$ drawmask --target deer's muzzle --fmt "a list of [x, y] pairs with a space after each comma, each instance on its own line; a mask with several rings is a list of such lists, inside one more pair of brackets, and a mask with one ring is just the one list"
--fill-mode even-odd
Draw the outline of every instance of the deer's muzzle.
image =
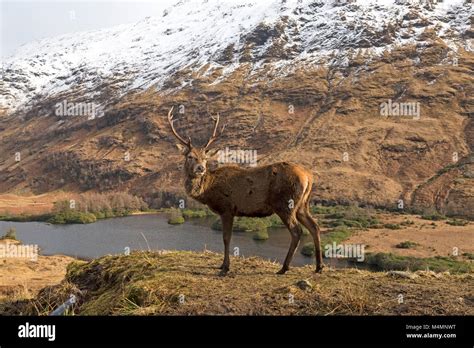
[[201, 164], [197, 164], [194, 168], [194, 174], [199, 176], [200, 175], [204, 175], [206, 170], [205, 166], [204, 166]]

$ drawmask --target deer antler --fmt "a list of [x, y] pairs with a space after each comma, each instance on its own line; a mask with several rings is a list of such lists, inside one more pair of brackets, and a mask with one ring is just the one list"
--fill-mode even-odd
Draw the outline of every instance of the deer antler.
[[172, 113], [174, 107], [171, 107], [171, 108], [168, 114], [168, 121], [171, 127], [171, 129], [176, 138], [184, 145], [188, 147], [189, 148], [191, 148], [191, 139], [188, 135], [188, 139], [187, 141], [182, 138], [176, 131], [174, 127], [174, 121]]
[[[220, 118], [219, 113], [217, 113], [217, 118], [211, 117], [215, 122], [215, 123], [212, 135], [211, 136], [207, 143], [204, 147], [204, 149], [207, 149], [217, 138], [217, 131]], [[221, 130], [220, 134], [222, 134], [224, 130], [226, 125], [224, 125]]]

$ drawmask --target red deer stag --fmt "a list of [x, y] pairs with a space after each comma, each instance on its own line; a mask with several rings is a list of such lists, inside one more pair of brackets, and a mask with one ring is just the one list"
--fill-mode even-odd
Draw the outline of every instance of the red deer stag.
[[173, 108], [168, 112], [168, 121], [174, 136], [180, 141], [177, 146], [185, 157], [185, 189], [188, 195], [199, 202], [206, 205], [221, 218], [223, 230], [224, 252], [224, 258], [220, 274], [225, 275], [229, 270], [230, 265], [229, 252], [234, 216], [259, 217], [269, 216], [276, 212], [291, 233], [291, 241], [288, 253], [278, 274], [284, 274], [288, 269], [303, 232], [299, 222], [310, 231], [314, 240], [316, 255], [316, 272], [321, 272], [323, 267], [320, 240], [320, 228], [309, 212], [310, 195], [312, 188], [313, 178], [310, 172], [301, 166], [287, 162], [283, 162], [247, 169], [236, 166], [223, 166], [210, 172], [207, 167], [207, 160], [213, 156], [217, 151], [209, 150], [210, 145], [216, 140], [219, 121], [219, 115], [214, 119], [215, 123], [212, 135], [204, 147], [193, 147], [190, 136], [186, 140], [178, 134], [174, 127]]

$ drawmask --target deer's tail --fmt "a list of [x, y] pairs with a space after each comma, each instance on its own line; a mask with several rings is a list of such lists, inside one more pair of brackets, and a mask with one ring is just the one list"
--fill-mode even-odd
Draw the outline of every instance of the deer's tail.
[[313, 179], [312, 175], [310, 175], [308, 176], [308, 180], [303, 196], [302, 208], [303, 207], [309, 212], [311, 198], [311, 194], [313, 189], [314, 182], [313, 184]]

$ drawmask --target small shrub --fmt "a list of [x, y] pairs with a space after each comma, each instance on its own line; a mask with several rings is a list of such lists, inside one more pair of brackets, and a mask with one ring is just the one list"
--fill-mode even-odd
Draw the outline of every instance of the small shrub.
[[440, 214], [436, 212], [436, 213], [425, 214], [420, 217], [425, 220], [438, 221], [445, 220], [447, 219], [446, 216]]
[[345, 219], [338, 219], [340, 220], [335, 220], [331, 221], [328, 223], [327, 224], [328, 227], [348, 227], [359, 228], [363, 228], [363, 225], [358, 221], [351, 220]]
[[282, 221], [278, 215], [274, 214], [270, 216], [265, 218], [265, 219], [267, 222], [268, 227], [285, 227], [284, 223]]
[[470, 260], [474, 260], [474, 253], [466, 253], [468, 252], [461, 254]]
[[339, 212], [345, 209], [345, 207], [339, 206], [328, 206], [314, 205], [316, 206], [311, 206], [311, 208], [310, 209], [313, 214], [322, 214], [320, 215], [334, 214]]
[[400, 225], [405, 226], [415, 225], [413, 224], [415, 223], [411, 220], [404, 220], [404, 221], [400, 223]]
[[414, 248], [419, 245], [418, 243], [410, 241], [405, 241], [396, 245], [397, 248], [406, 249]]
[[397, 230], [402, 228], [399, 224], [395, 224], [387, 223], [389, 224], [384, 224], [383, 227], [388, 229]]
[[[268, 222], [264, 219], [260, 218], [238, 217], [234, 219], [233, 227], [233, 231], [240, 232], [254, 232], [264, 230], [266, 230], [268, 226]], [[215, 220], [211, 227], [212, 229], [222, 231], [222, 227], [221, 218]]]
[[113, 212], [108, 210], [104, 212], [105, 218], [111, 218], [115, 216]]
[[304, 244], [301, 250], [301, 254], [305, 256], [310, 257], [314, 255], [315, 251], [314, 243], [313, 242], [309, 242]]
[[451, 219], [453, 220], [448, 220], [446, 223], [453, 226], [465, 226], [469, 224], [469, 221], [461, 219]]
[[12, 227], [8, 228], [4, 236], [3, 235], [0, 239], [6, 239], [17, 240], [16, 232], [16, 228], [15, 227]]
[[335, 212], [325, 215], [325, 219], [332, 219], [332, 221], [326, 222], [323, 224], [328, 227], [341, 227], [366, 228], [377, 228], [380, 224], [379, 220], [367, 209], [365, 209], [355, 206], [348, 206], [350, 207], [339, 208]]
[[106, 216], [104, 212], [100, 211], [95, 213], [94, 214], [97, 220], [98, 219], [104, 219]]
[[463, 261], [458, 261], [450, 257], [440, 257], [440, 256], [429, 258], [420, 258], [396, 255], [388, 253], [376, 253], [378, 254], [367, 253], [364, 262], [370, 266], [370, 267], [378, 271], [383, 271], [398, 270], [402, 271], [409, 270], [413, 271], [430, 269], [435, 272], [441, 272], [448, 271], [452, 273], [472, 273], [474, 270], [474, 265]]
[[177, 217], [170, 217], [168, 220], [168, 224], [174, 225], [183, 224], [185, 221], [184, 217], [180, 216], [175, 216]]
[[374, 224], [369, 227], [369, 228], [374, 229], [380, 229], [384, 228], [384, 225], [379, 223], [380, 224]]
[[79, 216], [78, 216], [76, 221], [83, 224], [92, 223], [96, 221], [97, 219], [94, 214], [90, 213], [79, 213]]
[[262, 219], [256, 218], [240, 217], [239, 216], [234, 223], [234, 230], [237, 231], [247, 232], [254, 231], [266, 230], [268, 226], [267, 222]]
[[222, 223], [220, 218], [216, 219], [213, 223], [212, 222], [211, 229], [218, 231], [222, 231]]
[[[48, 219], [51, 223], [76, 223], [71, 221], [88, 221], [79, 223], [86, 223], [94, 219], [89, 215], [80, 216], [76, 214], [93, 214], [96, 220], [99, 219], [121, 216], [127, 216], [136, 211], [142, 211], [148, 209], [147, 204], [140, 198], [124, 192], [113, 192], [108, 194], [96, 193], [85, 193], [78, 196], [75, 203], [75, 207], [72, 209], [69, 200], [58, 201], [54, 203], [53, 216]], [[63, 217], [57, 214], [65, 214]]]
[[198, 209], [198, 210], [187, 209], [183, 209], [182, 212], [183, 217], [187, 219], [192, 218], [202, 218], [208, 216], [208, 212], [205, 210]]
[[260, 241], [267, 240], [269, 237], [267, 230], [261, 230], [256, 232], [255, 232], [252, 239]]
[[347, 239], [352, 235], [352, 231], [348, 229], [349, 228], [343, 226], [339, 226], [339, 227], [333, 229], [329, 231], [321, 236], [321, 242], [322, 246], [327, 245], [325, 244], [339, 243]]
[[182, 212], [177, 209], [171, 209], [169, 215], [168, 220], [168, 224], [175, 225], [182, 224], [186, 221], [185, 220], [181, 213]]
[[75, 211], [67, 211], [61, 212], [55, 214], [48, 219], [48, 222], [52, 224], [81, 224], [92, 223], [96, 221], [97, 219], [95, 215], [91, 213], [87, 213]]

